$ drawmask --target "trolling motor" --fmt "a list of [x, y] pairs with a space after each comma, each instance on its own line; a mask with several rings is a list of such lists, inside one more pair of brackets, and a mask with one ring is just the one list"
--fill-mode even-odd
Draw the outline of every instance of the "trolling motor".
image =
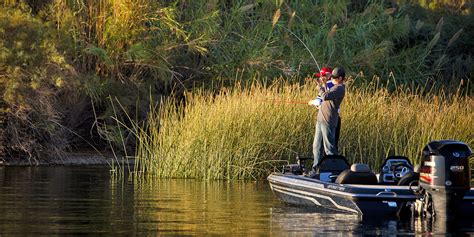
[[469, 158], [472, 154], [471, 150], [465, 143], [451, 140], [441, 140], [439, 141], [432, 141], [425, 146], [422, 153], [422, 161], [420, 171], [420, 177], [418, 191], [420, 197], [414, 204], [413, 213], [415, 216], [434, 217], [449, 220], [455, 218], [459, 211], [462, 200], [465, 194], [470, 188], [470, 182], [471, 176], [469, 164]]
[[304, 174], [307, 170], [305, 167], [304, 162], [308, 160], [312, 160], [314, 158], [303, 156], [305, 157], [297, 156], [296, 158], [297, 162], [296, 164], [292, 164], [284, 165], [283, 168], [282, 173], [291, 173], [296, 175], [300, 175]]

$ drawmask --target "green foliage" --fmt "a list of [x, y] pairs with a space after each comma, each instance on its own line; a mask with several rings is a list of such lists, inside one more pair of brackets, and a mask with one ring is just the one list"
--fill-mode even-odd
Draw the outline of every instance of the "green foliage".
[[[374, 74], [386, 79], [388, 75], [396, 75], [402, 83], [413, 83], [425, 85], [439, 78], [452, 77], [458, 80], [447, 84], [458, 84], [460, 79], [469, 79], [472, 73], [471, 50], [462, 50], [461, 42], [471, 45], [473, 18], [468, 5], [453, 1], [432, 1], [439, 5], [458, 7], [460, 11], [452, 11], [427, 5], [423, 8], [405, 3], [399, 6], [389, 1], [352, 1], [346, 0], [313, 2], [309, 1], [288, 2], [284, 1], [183, 1], [151, 1], [147, 0], [131, 1], [70, 1], [58, 0], [48, 5], [44, 1], [29, 4], [41, 10], [38, 14], [56, 25], [63, 34], [62, 41], [80, 68], [104, 78], [122, 81], [141, 81], [144, 86], [154, 88], [156, 84], [175, 85], [186, 88], [198, 80], [233, 82], [236, 70], [243, 72], [242, 78], [251, 78], [256, 72], [270, 78], [282, 75], [290, 78], [295, 75], [306, 75], [315, 71], [318, 65], [343, 65], [355, 73], [362, 73], [370, 79]], [[311, 55], [315, 56], [316, 62], [312, 59]]]
[[[176, 83], [185, 86], [182, 82], [185, 76], [181, 68], [189, 68], [189, 54], [200, 55], [208, 51], [203, 45], [207, 38], [208, 31], [201, 34], [200, 30], [207, 29], [212, 16], [205, 15], [202, 19], [193, 18], [193, 22], [183, 22], [178, 19], [179, 13], [177, 3], [168, 3], [160, 1], [141, 0], [137, 1], [111, 1], [107, 0], [91, 1], [61, 1], [54, 1], [39, 14], [51, 22], [55, 22], [59, 33], [62, 44], [77, 69], [83, 73], [81, 84], [82, 91], [92, 98], [95, 109], [95, 116], [97, 120], [91, 126], [98, 128], [98, 133], [107, 140], [119, 140], [113, 127], [114, 120], [110, 117], [114, 114], [109, 98], [117, 98], [128, 113], [135, 115], [138, 120], [142, 119], [148, 106], [147, 95], [152, 94], [165, 94], [170, 93]], [[193, 29], [192, 33], [187, 29]]]
[[[361, 72], [369, 78], [376, 74], [387, 79], [389, 74], [400, 78], [400, 83], [423, 85], [430, 83], [435, 79], [442, 78], [453, 74], [452, 62], [464, 57], [457, 55], [450, 56], [447, 44], [442, 40], [448, 36], [453, 40], [450, 45], [464, 37], [461, 33], [456, 39], [452, 37], [459, 30], [459, 26], [450, 25], [450, 29], [455, 31], [450, 35], [444, 33], [448, 30], [443, 26], [435, 27], [439, 22], [427, 22], [423, 25], [414, 24], [420, 18], [412, 19], [412, 6], [395, 6], [389, 7], [381, 1], [371, 1], [359, 11], [353, 10], [355, 3], [348, 1], [324, 1], [320, 3], [302, 2], [255, 2], [239, 1], [226, 6], [225, 10], [217, 4], [211, 4], [207, 11], [221, 10], [217, 20], [221, 22], [213, 28], [220, 28], [206, 44], [209, 51], [202, 65], [197, 71], [210, 73], [210, 80], [234, 81], [236, 68], [243, 73], [243, 78], [249, 78], [258, 73], [270, 78], [281, 75], [291, 78], [295, 75], [306, 75], [317, 70], [317, 64], [334, 66], [343, 65], [351, 71], [357, 73]], [[183, 16], [195, 16], [203, 13], [202, 3], [194, 0], [193, 7], [183, 9]], [[472, 75], [468, 72], [456, 70], [457, 79], [449, 83], [458, 85], [461, 78], [468, 79]], [[316, 63], [310, 56], [315, 55]], [[470, 50], [462, 54], [470, 55]]]
[[[55, 154], [63, 150], [67, 144], [64, 140], [65, 132], [61, 125], [62, 113], [66, 108], [61, 107], [64, 103], [62, 96], [76, 86], [73, 79], [74, 71], [71, 65], [67, 63], [65, 58], [56, 48], [56, 42], [53, 37], [54, 33], [46, 24], [34, 18], [27, 12], [18, 8], [1, 8], [0, 13], [0, 79], [1, 123], [1, 155], [6, 156], [18, 154], [33, 158], [50, 153]], [[72, 92], [69, 97], [74, 97]]]

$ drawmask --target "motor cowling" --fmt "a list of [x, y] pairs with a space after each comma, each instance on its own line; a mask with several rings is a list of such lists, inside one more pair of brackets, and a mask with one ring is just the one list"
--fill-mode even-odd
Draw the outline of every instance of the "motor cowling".
[[471, 187], [470, 182], [471, 177], [469, 163], [469, 158], [472, 154], [471, 150], [464, 142], [449, 140], [442, 140], [438, 141], [432, 141], [425, 146], [422, 152], [422, 159], [420, 171], [420, 178], [419, 183], [420, 189], [423, 195], [423, 202], [425, 215], [434, 216], [450, 219], [455, 217], [458, 208], [455, 204], [463, 198], [465, 194]]
[[422, 159], [420, 173], [420, 186], [427, 188], [431, 188], [465, 191], [470, 190], [470, 179], [471, 177], [469, 163], [469, 157], [471, 156], [472, 152], [468, 146], [463, 142], [448, 140], [443, 140], [439, 141], [432, 141], [425, 146], [422, 153]]

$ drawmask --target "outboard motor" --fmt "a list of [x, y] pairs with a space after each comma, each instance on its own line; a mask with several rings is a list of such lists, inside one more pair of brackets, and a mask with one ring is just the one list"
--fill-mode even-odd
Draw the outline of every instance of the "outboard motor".
[[470, 188], [470, 181], [471, 177], [469, 163], [469, 158], [472, 153], [471, 149], [463, 142], [448, 140], [441, 140], [439, 141], [432, 141], [425, 146], [422, 153], [422, 161], [420, 170], [419, 191], [421, 198], [416, 201], [414, 208], [415, 214], [428, 217], [436, 217], [441, 219], [452, 220], [456, 215], [459, 208], [458, 204], [460, 203], [466, 193]]

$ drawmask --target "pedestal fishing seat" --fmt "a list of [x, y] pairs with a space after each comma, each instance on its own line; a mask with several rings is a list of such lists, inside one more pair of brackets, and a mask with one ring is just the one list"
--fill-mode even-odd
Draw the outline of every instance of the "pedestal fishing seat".
[[336, 183], [343, 184], [358, 184], [375, 185], [378, 183], [376, 175], [374, 174], [366, 164], [354, 164], [349, 168], [351, 169], [347, 169], [340, 173], [336, 180]]
[[315, 168], [316, 173], [319, 175], [318, 179], [322, 181], [326, 181], [333, 182], [335, 181], [339, 174], [345, 170], [349, 169], [349, 164], [344, 156], [340, 155], [326, 155], [320, 160], [318, 164]]

